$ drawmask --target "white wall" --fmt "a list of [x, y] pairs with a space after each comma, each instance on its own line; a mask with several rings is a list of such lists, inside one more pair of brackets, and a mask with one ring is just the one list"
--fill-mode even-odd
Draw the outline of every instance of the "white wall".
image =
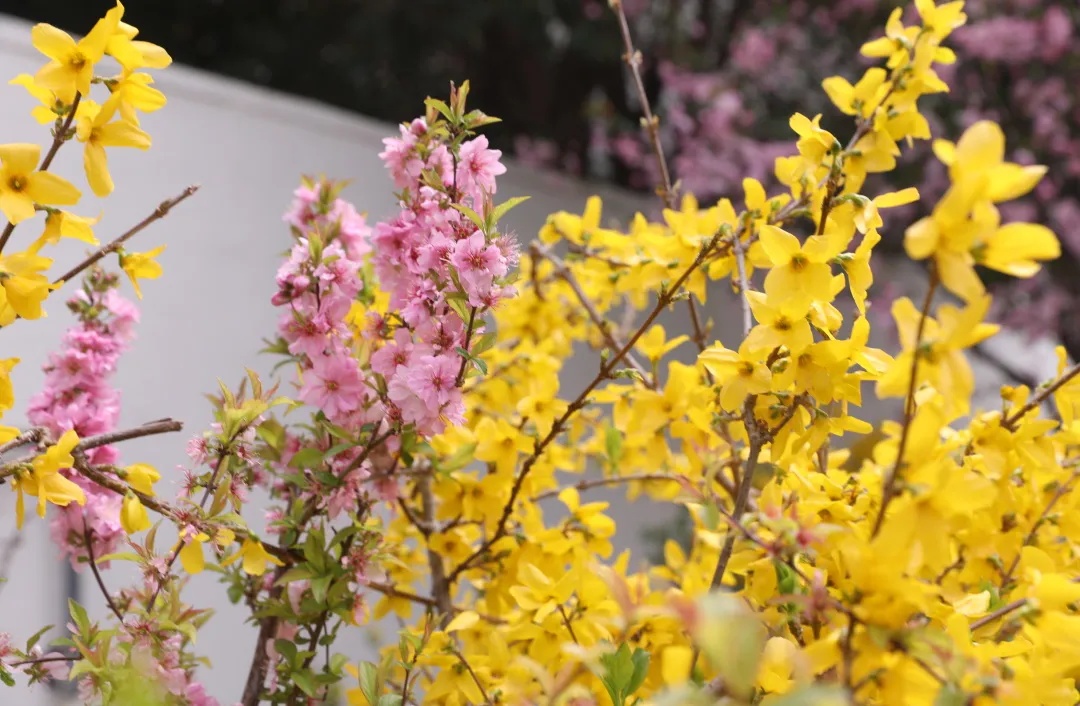
[[[133, 242], [135, 250], [167, 243], [164, 278], [145, 284], [139, 338], [124, 359], [116, 381], [124, 396], [122, 426], [170, 416], [185, 422], [185, 434], [129, 442], [122, 447], [123, 459], [154, 462], [165, 476], [160, 493], [169, 498], [181, 474], [171, 469], [185, 462], [184, 442], [207, 425], [209, 407], [202, 394], [214, 390], [217, 377], [235, 385], [248, 365], [265, 372], [271, 361], [256, 356], [262, 338], [273, 332], [277, 313], [269, 303], [280, 252], [289, 246], [289, 236], [279, 218], [302, 172], [353, 179], [346, 195], [375, 219], [393, 212], [391, 186], [378, 159], [382, 138], [394, 133], [396, 127], [179, 66], [156, 74], [170, 105], [143, 121], [155, 144], [149, 153], [113, 149], [109, 158], [118, 191], [103, 204], [105, 215], [97, 230], [102, 241], [119, 234], [190, 183], [202, 184], [202, 191]], [[47, 540], [47, 522], [30, 517], [11, 574], [13, 582], [0, 590], [0, 628], [21, 640], [47, 623], [63, 623], [63, 570]], [[186, 594], [192, 604], [213, 606], [220, 611], [201, 635], [199, 649], [213, 660], [215, 669], [203, 677], [211, 692], [226, 702], [237, 697], [250, 659], [254, 634], [209, 576], [198, 577]], [[514, 210], [509, 219], [527, 241], [547, 214], [560, 209], [579, 210], [594, 187], [512, 164], [500, 184], [500, 196], [532, 195], [533, 199]], [[42, 374], [34, 365], [55, 347], [70, 321], [60, 295], [50, 302], [48, 320], [19, 323], [3, 331], [0, 357], [19, 356], [24, 360], [14, 376], [17, 397], [23, 403], [41, 387]], [[34, 102], [20, 87], [0, 85], [0, 142], [47, 141], [49, 135], [28, 116]], [[44, 62], [29, 44], [29, 24], [0, 17], [0, 62], [4, 77], [34, 71]], [[664, 512], [634, 512], [618, 511], [623, 544], [634, 544], [642, 526], [664, 520]], [[623, 219], [637, 207], [652, 208], [651, 202], [602, 188], [606, 214]], [[722, 296], [711, 299], [708, 314], [720, 321], [719, 331], [737, 331], [738, 305]], [[76, 145], [67, 145], [53, 168], [81, 183], [81, 159]], [[39, 688], [31, 694], [0, 692], [0, 703], [51, 704], [48, 690]], [[592, 375], [596, 362], [591, 356], [570, 367], [567, 386], [580, 385]], [[12, 505], [7, 491], [0, 494], [0, 538], [13, 531]], [[82, 595], [96, 615], [104, 614], [89, 576], [83, 576]], [[58, 266], [76, 262], [82, 253], [70, 246]], [[16, 230], [16, 245], [38, 227], [30, 223]], [[90, 215], [99, 210], [87, 188], [89, 198], [78, 211]], [[125, 572], [113, 570], [105, 578], [115, 586], [123, 585]], [[685, 318], [676, 314], [671, 324], [685, 329]], [[13, 414], [5, 423], [23, 421]], [[480, 107], [484, 96], [473, 96]]]

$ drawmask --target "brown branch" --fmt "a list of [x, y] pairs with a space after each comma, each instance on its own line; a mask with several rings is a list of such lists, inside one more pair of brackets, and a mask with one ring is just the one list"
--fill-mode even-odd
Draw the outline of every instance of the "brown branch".
[[[565, 262], [557, 255], [538, 243], [534, 243], [532, 247], [535, 257], [545, 257], [552, 263], [555, 273], [568, 284], [611, 350], [619, 350], [626, 345], [617, 339], [609, 323], [597, 310], [593, 302], [585, 293]], [[640, 374], [645, 385], [650, 389], [656, 389], [657, 382], [631, 352], [626, 355], [627, 363]]]
[[112, 241], [100, 248], [80, 263], [64, 274], [54, 280], [54, 284], [59, 284], [70, 280], [109, 254], [117, 251], [124, 243], [156, 221], [165, 217], [176, 206], [197, 192], [199, 188], [197, 184], [188, 187], [177, 196], [161, 203], [152, 213], [130, 229]]
[[[745, 422], [750, 440], [747, 462], [743, 467], [731, 515], [736, 523], [740, 523], [749, 501], [753, 478], [763, 444], [759, 431], [755, 427], [756, 423], [752, 417], [755, 397], [751, 396], [746, 402], [745, 407], [749, 416]], [[711, 587], [715, 589], [721, 586], [726, 569], [733, 553], [736, 533], [728, 531], [711, 582]]]
[[1012, 576], [1020, 563], [1023, 547], [1033, 544], [1039, 530], [1059, 500], [1071, 490], [1073, 485], [1080, 476], [1080, 469], [1076, 469], [1067, 480], [1058, 487], [1032, 526], [1021, 545], [1021, 549], [1016, 555], [1008, 568], [1002, 576], [1001, 586], [1003, 590], [1008, 584]]
[[676, 195], [672, 184], [669, 170], [660, 139], [660, 120], [652, 111], [640, 70], [642, 55], [634, 46], [627, 18], [621, 0], [610, 0], [610, 4], [617, 17], [624, 49], [623, 60], [630, 70], [643, 115], [641, 123], [648, 136], [659, 173], [660, 182], [657, 191], [667, 209], [676, 209]]
[[[431, 587], [437, 610], [440, 614], [440, 627], [444, 627], [451, 618], [453, 611], [450, 592], [450, 583], [447, 578], [445, 566], [440, 555], [431, 546], [430, 541], [425, 541], [427, 548], [427, 556], [431, 574]], [[431, 485], [431, 475], [425, 475], [418, 480], [418, 487], [421, 497], [423, 520], [426, 526], [434, 527], [435, 500]]]
[[568, 406], [566, 410], [553, 424], [547, 435], [536, 442], [532, 454], [525, 459], [520, 472], [515, 479], [510, 496], [502, 511], [494, 533], [473, 553], [459, 564], [448, 576], [450, 585], [466, 570], [507, 533], [507, 523], [527, 477], [543, 452], [562, 432], [569, 419], [587, 404], [588, 397], [603, 381], [607, 379], [645, 332], [659, 316], [673, 301], [685, 282], [720, 244], [723, 231], [715, 234], [673, 284], [659, 296], [656, 304], [646, 319], [623, 347], [612, 355], [593, 379]]
[[931, 263], [929, 284], [924, 298], [913, 346], [909, 385], [906, 396], [903, 424], [897, 450], [897, 456], [893, 467], [885, 480], [881, 505], [870, 538], [876, 537], [882, 527], [888, 506], [898, 494], [897, 486], [902, 469], [904, 456], [916, 410], [915, 396], [917, 385], [919, 364], [921, 359], [920, 348], [928, 319], [932, 302], [939, 280], [935, 267]]
[[1028, 603], [1027, 598], [1022, 598], [1013, 601], [1000, 607], [994, 611], [974, 621], [970, 624], [969, 629], [973, 632], [1027, 605]]
[[1007, 430], [1015, 432], [1017, 423], [1028, 413], [1038, 408], [1057, 391], [1080, 373], [1080, 364], [1076, 364], [1065, 371], [1055, 381], [1043, 389], [1017, 411], [1002, 420], [1001, 426]]
[[574, 488], [579, 491], [600, 487], [637, 482], [680, 482], [682, 478], [660, 473], [641, 473], [624, 476], [614, 476], [589, 480], [583, 480], [569, 486], [564, 486], [539, 493], [531, 498], [529, 502], [537, 502], [556, 496], [567, 488]]
[[[104, 433], [82, 439], [73, 450], [73, 455], [91, 449], [141, 437], [178, 431], [182, 430], [182, 422], [170, 419], [164, 419], [145, 424], [131, 429]], [[35, 428], [25, 432], [15, 439], [0, 448], [0, 453], [31, 443], [56, 443], [48, 437], [47, 430], [40, 428]], [[21, 466], [31, 461], [38, 454], [32, 454], [0, 465], [0, 480], [15, 474]]]
[[465, 668], [477, 686], [484, 700], [484, 704], [491, 704], [492, 702], [480, 679], [465, 657], [456, 649], [452, 649], [452, 653], [458, 658], [460, 662]]
[[[269, 656], [265, 647], [276, 635], [279, 622], [279, 618], [275, 616], [267, 616], [260, 621], [260, 629], [256, 641], [251, 664], [240, 703], [244, 706], [257, 706], [261, 701], [261, 696], [269, 665]], [[271, 602], [281, 597], [283, 587], [275, 585], [270, 597]], [[279, 567], [275, 570], [272, 583], [276, 584], [284, 573], [285, 567]]]
[[96, 563], [96, 559], [93, 552], [92, 543], [92, 533], [84, 519], [83, 537], [88, 557], [88, 562], [96, 582], [102, 593], [111, 611], [122, 625], [124, 622], [123, 615], [117, 607], [104, 582]]

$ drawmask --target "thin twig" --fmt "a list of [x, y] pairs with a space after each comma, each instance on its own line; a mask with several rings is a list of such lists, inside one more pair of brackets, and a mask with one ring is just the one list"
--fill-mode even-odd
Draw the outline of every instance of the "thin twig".
[[491, 700], [480, 679], [472, 667], [462, 654], [457, 649], [453, 649], [452, 652], [459, 660], [468, 672], [478, 688], [484, 700], [483, 704], [492, 704]]
[[1008, 585], [1021, 560], [1022, 548], [1033, 544], [1039, 530], [1059, 500], [1071, 490], [1073, 485], [1080, 476], [1080, 469], [1076, 469], [1065, 482], [1059, 485], [1029, 531], [1021, 545], [1021, 549], [1016, 555], [1008, 568], [1002, 576], [1001, 585], [1003, 589]]
[[197, 184], [188, 187], [177, 196], [159, 204], [155, 211], [117, 238], [100, 248], [76, 266], [54, 280], [54, 285], [70, 280], [109, 254], [117, 251], [128, 240], [156, 221], [165, 217], [176, 206], [197, 192], [199, 188]]
[[683, 478], [661, 473], [641, 473], [622, 476], [613, 476], [589, 480], [583, 480], [569, 486], [564, 486], [539, 493], [531, 498], [529, 502], [538, 502], [558, 495], [567, 488], [573, 488], [579, 491], [600, 487], [637, 482], [673, 482], [680, 483]]
[[[552, 263], [555, 273], [567, 283], [590, 318], [600, 332], [606, 343], [611, 350], [619, 350], [626, 345], [617, 339], [610, 324], [597, 310], [593, 302], [585, 293], [564, 260], [548, 249], [543, 247], [538, 243], [534, 243], [532, 247], [535, 257], [542, 257], [547, 259]], [[631, 351], [626, 354], [627, 363], [641, 375], [643, 383], [650, 389], [656, 389], [657, 383], [646, 368], [636, 358]]]
[[[743, 467], [731, 515], [736, 522], [741, 522], [741, 517], [745, 513], [752, 487], [752, 481], [757, 465], [763, 442], [758, 437], [758, 432], [749, 428], [754, 422], [752, 417], [746, 422], [750, 439], [747, 462]], [[729, 531], [726, 535], [724, 544], [711, 581], [711, 585], [714, 590], [721, 586], [726, 569], [733, 553], [735, 540], [735, 533]], [[753, 407], [753, 397], [747, 399], [746, 406], [752, 414]]]
[[970, 624], [969, 629], [973, 632], [1029, 604], [1026, 598], [1022, 598], [1013, 601], [1002, 606], [996, 610], [974, 621]]
[[903, 460], [916, 410], [915, 395], [917, 387], [919, 366], [922, 356], [920, 350], [933, 299], [939, 280], [935, 267], [931, 264], [929, 284], [922, 307], [913, 346], [909, 385], [906, 396], [903, 424], [897, 450], [897, 456], [893, 467], [885, 480], [881, 505], [871, 534], [872, 538], [877, 536], [882, 528], [888, 506], [898, 494], [897, 487], [903, 465]]
[[660, 139], [660, 120], [652, 111], [640, 70], [642, 54], [634, 47], [627, 18], [621, 0], [611, 0], [610, 4], [617, 17], [624, 48], [623, 60], [630, 70], [643, 115], [642, 126], [649, 138], [659, 173], [660, 184], [657, 191], [667, 209], [676, 208], [676, 195], [672, 184], [669, 170]]
[[[73, 450], [74, 454], [124, 441], [142, 437], [178, 431], [182, 430], [182, 423], [171, 418], [152, 422], [130, 429], [96, 435], [82, 439]], [[36, 428], [23, 433], [20, 437], [0, 448], [0, 454], [7, 450], [30, 443], [56, 443], [47, 437], [46, 430]], [[31, 461], [38, 454], [33, 454], [0, 464], [0, 480], [19, 472], [21, 466]]]
[[748, 336], [753, 326], [753, 318], [748, 295], [749, 287], [749, 279], [747, 273], [745, 258], [745, 249], [740, 239], [736, 237], [733, 247], [739, 279], [739, 291], [742, 308], [744, 336]]
[[92, 546], [92, 533], [84, 519], [83, 537], [88, 557], [88, 563], [95, 579], [110, 609], [122, 625], [124, 622], [123, 615], [117, 607], [102, 578], [98, 569]]
[[1001, 426], [1010, 431], [1016, 431], [1016, 425], [1027, 413], [1038, 408], [1057, 391], [1080, 373], [1080, 363], [1068, 369], [1052, 383], [1043, 389], [1017, 411], [1002, 420]]
[[701, 250], [694, 260], [666, 291], [661, 294], [649, 315], [625, 345], [611, 356], [593, 379], [568, 406], [566, 410], [553, 424], [547, 435], [535, 442], [533, 452], [524, 461], [521, 470], [515, 479], [510, 496], [505, 505], [491, 537], [449, 573], [448, 581], [451, 585], [460, 574], [469, 568], [497, 542], [507, 534], [507, 524], [527, 477], [543, 452], [561, 433], [572, 416], [585, 407], [589, 396], [604, 380], [608, 379], [627, 354], [664, 310], [671, 304], [687, 279], [700, 267], [703, 262], [720, 244], [723, 232], [717, 232]]

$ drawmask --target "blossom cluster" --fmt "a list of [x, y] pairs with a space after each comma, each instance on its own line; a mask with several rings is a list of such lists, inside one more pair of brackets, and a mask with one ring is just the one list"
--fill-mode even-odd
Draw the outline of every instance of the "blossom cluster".
[[[73, 431], [82, 438], [115, 431], [120, 413], [120, 392], [110, 384], [120, 358], [134, 336], [134, 327], [139, 319], [139, 311], [133, 303], [118, 293], [116, 276], [95, 269], [67, 305], [79, 322], [65, 333], [60, 350], [50, 356], [44, 368], [45, 376], [43, 389], [28, 402], [27, 419], [33, 425], [44, 429], [57, 440], [66, 432]], [[90, 559], [85, 544], [91, 542], [93, 555], [99, 557], [112, 553], [126, 535], [121, 524], [121, 496], [66, 469], [64, 474], [82, 489], [85, 499], [83, 504], [69, 504], [55, 513], [50, 521], [51, 538], [77, 571]], [[120, 453], [114, 445], [103, 445], [86, 451], [87, 462], [96, 465], [116, 465]]]

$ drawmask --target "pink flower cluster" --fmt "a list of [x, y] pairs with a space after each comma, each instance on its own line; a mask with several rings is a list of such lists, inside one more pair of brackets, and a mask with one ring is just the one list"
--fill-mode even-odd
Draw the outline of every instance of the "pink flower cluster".
[[[482, 135], [451, 148], [419, 119], [401, 128], [401, 137], [385, 139], [386, 150], [381, 154], [400, 193], [400, 213], [369, 230], [353, 207], [336, 196], [337, 187], [327, 182], [303, 184], [284, 220], [293, 226], [296, 241], [289, 258], [279, 270], [273, 304], [286, 308], [279, 323], [279, 332], [303, 372], [300, 400], [322, 411], [332, 423], [354, 430], [370, 423], [411, 424], [423, 436], [439, 433], [447, 423], [462, 423], [464, 412], [461, 388], [466, 363], [461, 354], [483, 331], [483, 314], [515, 291], [506, 280], [518, 257], [516, 241], [508, 235], [488, 234], [454, 205], [479, 214], [490, 214], [497, 176], [505, 172], [498, 150], [492, 150]], [[352, 354], [355, 342], [346, 318], [365, 285], [359, 271], [369, 257], [381, 288], [390, 295], [390, 315], [372, 315], [363, 336], [383, 341], [365, 366]]]
[[[414, 424], [423, 435], [441, 432], [446, 422], [462, 423], [464, 411], [460, 389], [465, 365], [458, 349], [465, 349], [483, 331], [482, 314], [515, 292], [505, 279], [519, 257], [514, 237], [486, 232], [454, 205], [469, 209], [482, 218], [491, 211], [497, 176], [505, 173], [500, 151], [491, 149], [483, 135], [463, 142], [456, 152], [434, 135], [422, 118], [401, 127], [400, 137], [384, 139], [385, 151], [381, 154], [400, 193], [400, 213], [376, 226], [372, 238], [372, 262], [382, 288], [390, 294], [390, 308], [400, 312], [400, 323], [389, 341], [371, 357], [371, 370], [387, 381], [390, 418]], [[454, 299], [470, 310], [465, 318], [451, 304]], [[376, 328], [389, 334], [390, 321], [375, 321]]]
[[[108, 383], [120, 357], [133, 337], [133, 328], [140, 318], [136, 305], [116, 292], [116, 276], [95, 272], [88, 277], [84, 286], [67, 304], [80, 321], [66, 332], [60, 350], [50, 356], [45, 367], [45, 387], [30, 401], [27, 416], [31, 424], [45, 428], [55, 439], [72, 428], [82, 439], [114, 430], [120, 414], [120, 393]], [[68, 476], [84, 490], [87, 501], [84, 507], [77, 504], [54, 508], [50, 525], [52, 539], [78, 572], [88, 557], [85, 539], [89, 535], [94, 557], [113, 552], [124, 535], [119, 519], [122, 497], [73, 473]], [[118, 453], [114, 446], [101, 446], [86, 452], [90, 464], [116, 464]]]

